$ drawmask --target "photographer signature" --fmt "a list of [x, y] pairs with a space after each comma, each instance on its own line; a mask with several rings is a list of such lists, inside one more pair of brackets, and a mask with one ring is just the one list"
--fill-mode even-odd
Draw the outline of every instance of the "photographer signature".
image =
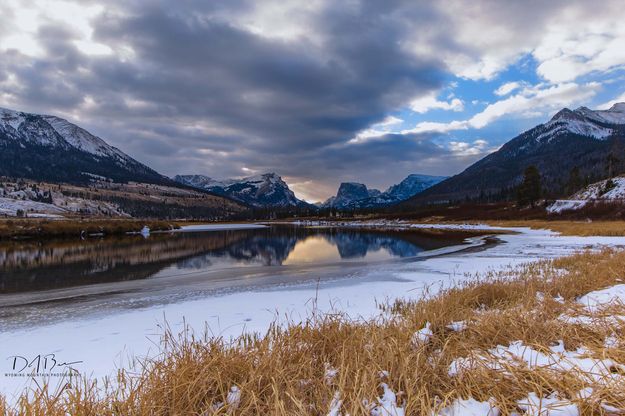
[[72, 365], [83, 363], [83, 361], [75, 361], [67, 362], [58, 360], [55, 354], [53, 353], [44, 355], [40, 354], [30, 359], [26, 357], [17, 355], [10, 356], [6, 359], [12, 361], [12, 370], [18, 373], [20, 373], [26, 370], [32, 370], [37, 373], [47, 372], [64, 367], [73, 370]]

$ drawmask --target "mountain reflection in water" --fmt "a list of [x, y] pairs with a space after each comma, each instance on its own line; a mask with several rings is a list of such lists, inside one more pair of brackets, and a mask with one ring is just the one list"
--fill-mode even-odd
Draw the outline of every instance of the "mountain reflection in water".
[[64, 288], [75, 286], [174, 276], [182, 272], [211, 271], [261, 266], [287, 267], [293, 265], [363, 261], [367, 262], [414, 256], [423, 251], [461, 243], [464, 237], [460, 235], [433, 235], [417, 231], [381, 231], [333, 228], [314, 228], [283, 226], [274, 226], [266, 228], [187, 233], [155, 234], [146, 239], [136, 236], [81, 240], [0, 242], [0, 293], [13, 293]]

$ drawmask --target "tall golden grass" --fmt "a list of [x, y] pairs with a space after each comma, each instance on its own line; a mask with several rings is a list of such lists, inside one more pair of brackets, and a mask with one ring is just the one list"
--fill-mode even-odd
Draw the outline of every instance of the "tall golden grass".
[[491, 225], [506, 227], [529, 227], [535, 229], [548, 229], [567, 236], [625, 236], [625, 221], [583, 221], [561, 220], [526, 220], [522, 221], [485, 221]]
[[[87, 380], [60, 392], [52, 392], [45, 387], [32, 391], [12, 407], [0, 398], [0, 410], [12, 415], [326, 415], [334, 397], [341, 397], [341, 415], [366, 415], [381, 393], [380, 382], [388, 383], [408, 415], [429, 415], [458, 398], [493, 399], [505, 416], [519, 410], [516, 403], [531, 391], [544, 396], [556, 391], [578, 404], [582, 415], [609, 414], [601, 403], [625, 410], [625, 387], [617, 384], [594, 386], [598, 400], [580, 400], [574, 394], [589, 384], [578, 374], [510, 366], [505, 372], [483, 367], [464, 372], [459, 376], [449, 376], [448, 369], [454, 359], [519, 340], [542, 351], [561, 339], [569, 350], [584, 345], [597, 357], [607, 357], [625, 365], [625, 327], [621, 324], [585, 327], [564, 322], [557, 318], [564, 313], [573, 314], [581, 311], [576, 298], [591, 291], [614, 285], [625, 279], [625, 252], [605, 250], [599, 253], [582, 253], [560, 259], [530, 264], [516, 269], [470, 277], [464, 284], [418, 300], [400, 300], [383, 306], [384, 312], [378, 320], [360, 321], [341, 314], [312, 314], [307, 322], [273, 326], [263, 335], [245, 335], [234, 341], [195, 335], [190, 331], [176, 336], [167, 330], [163, 338], [164, 354], [153, 360], [143, 360], [138, 373], [120, 372], [116, 384], [107, 387]], [[411, 336], [427, 322], [431, 323], [433, 335], [429, 343], [415, 344]], [[446, 328], [451, 321], [467, 321], [467, 330], [457, 332]], [[608, 350], [604, 345], [605, 338], [614, 333], [622, 343]], [[240, 402], [227, 402], [232, 387], [240, 389]], [[625, 314], [625, 305], [614, 305], [612, 313]], [[336, 377], [327, 377], [332, 369], [336, 370]], [[556, 296], [564, 297], [564, 302], [555, 301]]]

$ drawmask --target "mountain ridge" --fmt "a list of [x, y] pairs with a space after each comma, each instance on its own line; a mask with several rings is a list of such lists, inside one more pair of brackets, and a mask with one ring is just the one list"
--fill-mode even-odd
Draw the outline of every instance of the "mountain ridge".
[[336, 196], [331, 197], [320, 206], [323, 208], [334, 208], [346, 210], [365, 209], [378, 208], [395, 204], [407, 199], [421, 192], [446, 178], [443, 176], [437, 176], [418, 174], [410, 174], [399, 183], [391, 186], [386, 191], [382, 192], [376, 189], [368, 189], [366, 185], [354, 182], [347, 182], [341, 183]]
[[82, 128], [60, 117], [30, 113], [0, 108], [0, 176], [21, 177], [38, 180], [63, 181], [70, 183], [86, 183], [95, 177], [121, 182], [133, 181], [160, 184], [174, 184], [171, 180]]
[[[563, 194], [569, 174], [576, 166], [583, 177], [592, 182], [605, 178], [609, 174], [605, 168], [605, 162], [611, 154], [625, 155], [625, 103], [617, 103], [607, 110], [591, 110], [586, 107], [580, 107], [574, 110], [564, 108], [556, 113], [550, 120], [521, 133], [504, 144], [496, 151], [476, 162], [460, 173], [447, 179], [402, 203], [403, 207], [428, 204], [453, 203], [469, 199], [482, 201], [510, 199], [514, 198], [514, 191], [522, 179], [524, 169], [531, 165], [536, 166], [541, 173], [545, 195], [556, 197]], [[624, 157], [618, 156], [621, 164], [618, 169], [625, 170]]]
[[179, 183], [201, 189], [219, 195], [228, 197], [237, 201], [245, 203], [256, 208], [263, 208], [267, 207], [278, 208], [309, 208], [313, 206], [297, 198], [286, 182], [278, 175], [273, 172], [237, 179], [229, 179], [217, 180], [205, 175], [178, 175], [174, 176], [173, 180]]

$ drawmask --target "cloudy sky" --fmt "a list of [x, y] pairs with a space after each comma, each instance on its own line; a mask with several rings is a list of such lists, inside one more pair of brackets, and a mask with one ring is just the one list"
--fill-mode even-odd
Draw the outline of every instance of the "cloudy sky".
[[614, 101], [625, 101], [625, 8], [622, 1], [493, 1], [337, 0], [115, 1], [2, 0], [0, 7], [0, 107], [64, 116], [165, 174], [200, 173], [216, 178], [241, 177], [273, 170], [282, 175], [299, 196], [315, 202], [334, 194], [340, 181], [357, 181], [383, 189], [412, 173], [453, 175], [522, 131], [546, 120], [561, 107], [609, 107]]

